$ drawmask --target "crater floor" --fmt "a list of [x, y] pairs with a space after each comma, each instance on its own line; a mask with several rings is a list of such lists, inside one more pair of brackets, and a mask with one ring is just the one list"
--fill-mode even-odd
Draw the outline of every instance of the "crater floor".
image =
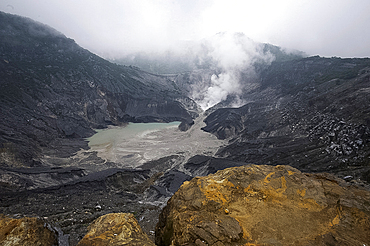
[[200, 130], [206, 124], [203, 122], [204, 116], [200, 116], [195, 122], [191, 129], [185, 132], [178, 130], [179, 122], [165, 123], [131, 123], [127, 126], [123, 127], [114, 127], [98, 131], [95, 135], [88, 139], [90, 149], [86, 152], [97, 152], [97, 156], [106, 161], [117, 163], [122, 168], [134, 168], [140, 166], [146, 162], [162, 158], [171, 155], [181, 155], [185, 159], [198, 154], [212, 155], [226, 142], [223, 140], [218, 140], [214, 135]]

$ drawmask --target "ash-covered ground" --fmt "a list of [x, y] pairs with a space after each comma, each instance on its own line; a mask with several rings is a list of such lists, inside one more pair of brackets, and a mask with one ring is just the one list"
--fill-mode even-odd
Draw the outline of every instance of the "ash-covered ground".
[[[225, 145], [225, 140], [219, 140], [213, 135], [200, 130], [204, 126], [203, 117], [199, 117], [189, 131], [183, 132], [178, 129], [175, 124], [150, 130], [138, 131], [133, 134], [117, 134], [118, 127], [102, 130], [108, 132], [113, 130], [112, 138], [96, 144], [90, 144], [91, 148], [78, 151], [75, 155], [68, 157], [46, 155], [43, 160], [45, 167], [30, 169], [10, 168], [6, 170], [1, 170], [1, 179], [7, 179], [11, 187], [2, 190], [0, 198], [0, 213], [13, 217], [35, 216], [43, 218], [59, 232], [60, 245], [76, 245], [86, 232], [89, 224], [95, 219], [104, 214], [115, 212], [130, 212], [134, 214], [145, 232], [154, 240], [154, 228], [158, 220], [159, 213], [168, 200], [184, 181], [189, 180], [196, 175], [206, 174], [222, 167], [225, 163], [217, 163], [210, 165], [212, 158], [205, 156], [213, 156], [221, 146]], [[230, 167], [236, 164], [230, 163]]]

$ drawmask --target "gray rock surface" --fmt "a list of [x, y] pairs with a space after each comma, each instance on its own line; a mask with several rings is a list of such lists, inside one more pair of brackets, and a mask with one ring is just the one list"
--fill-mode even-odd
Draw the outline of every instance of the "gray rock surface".
[[214, 134], [221, 139], [229, 139], [229, 144], [218, 151], [217, 156], [232, 160], [262, 164], [287, 164], [308, 172], [328, 172], [335, 173], [343, 177], [348, 176], [365, 181], [370, 181], [369, 157], [370, 141], [370, 111], [368, 110], [370, 103], [370, 59], [352, 59], [310, 57], [299, 60], [275, 63], [260, 72], [260, 85], [257, 89], [247, 92], [242, 96], [250, 101], [240, 108], [225, 108], [210, 110], [210, 114], [205, 120], [207, 126], [202, 129]]

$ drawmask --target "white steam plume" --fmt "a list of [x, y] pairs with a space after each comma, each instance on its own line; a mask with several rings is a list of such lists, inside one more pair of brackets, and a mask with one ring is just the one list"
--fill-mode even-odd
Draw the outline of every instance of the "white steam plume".
[[[254, 42], [241, 33], [220, 33], [208, 40], [204, 41], [204, 45], [207, 47], [207, 55], [215, 66], [215, 70], [220, 72], [212, 75], [210, 83], [203, 88], [202, 95], [203, 93], [202, 99], [198, 101], [199, 105], [205, 110], [226, 99], [228, 95], [233, 95], [236, 99], [232, 106], [240, 106], [244, 103], [241, 98], [242, 92], [256, 86], [252, 79], [247, 81], [245, 79], [241, 82], [241, 74], [246, 75], [251, 78], [255, 75], [254, 63], [259, 62], [270, 63], [276, 58], [270, 53], [264, 53], [262, 45]], [[199, 91], [195, 93], [199, 96]]]

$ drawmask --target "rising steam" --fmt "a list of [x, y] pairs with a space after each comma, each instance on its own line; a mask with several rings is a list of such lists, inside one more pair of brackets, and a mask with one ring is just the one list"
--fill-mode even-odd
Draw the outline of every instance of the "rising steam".
[[[202, 98], [198, 98], [198, 104], [205, 110], [226, 99], [229, 95], [235, 98], [232, 106], [240, 106], [244, 103], [240, 97], [243, 92], [256, 86], [254, 80], [252, 79], [255, 75], [254, 63], [270, 63], [276, 58], [269, 52], [264, 52], [261, 44], [256, 43], [241, 33], [220, 33], [208, 40], [204, 41], [204, 44], [207, 48], [207, 55], [215, 66], [213, 70], [218, 71], [211, 76], [210, 83], [204, 86], [201, 93], [199, 91], [192, 93], [195, 98], [201, 94], [203, 94]], [[244, 75], [242, 80], [242, 74]]]
[[185, 79], [177, 82], [179, 86], [183, 86], [190, 93], [187, 95], [197, 102], [203, 110], [210, 108], [222, 101], [228, 99], [228, 106], [237, 107], [244, 104], [243, 93], [257, 86], [255, 67], [256, 64], [270, 64], [276, 57], [269, 51], [264, 50], [265, 44], [257, 43], [247, 37], [242, 33], [234, 33], [224, 32], [200, 41], [190, 41], [179, 43], [176, 47], [172, 47], [165, 52], [152, 53], [148, 54], [144, 53], [135, 53], [122, 59], [120, 63], [126, 65], [132, 65], [137, 66], [149, 72], [161, 74], [188, 74], [189, 78]]

